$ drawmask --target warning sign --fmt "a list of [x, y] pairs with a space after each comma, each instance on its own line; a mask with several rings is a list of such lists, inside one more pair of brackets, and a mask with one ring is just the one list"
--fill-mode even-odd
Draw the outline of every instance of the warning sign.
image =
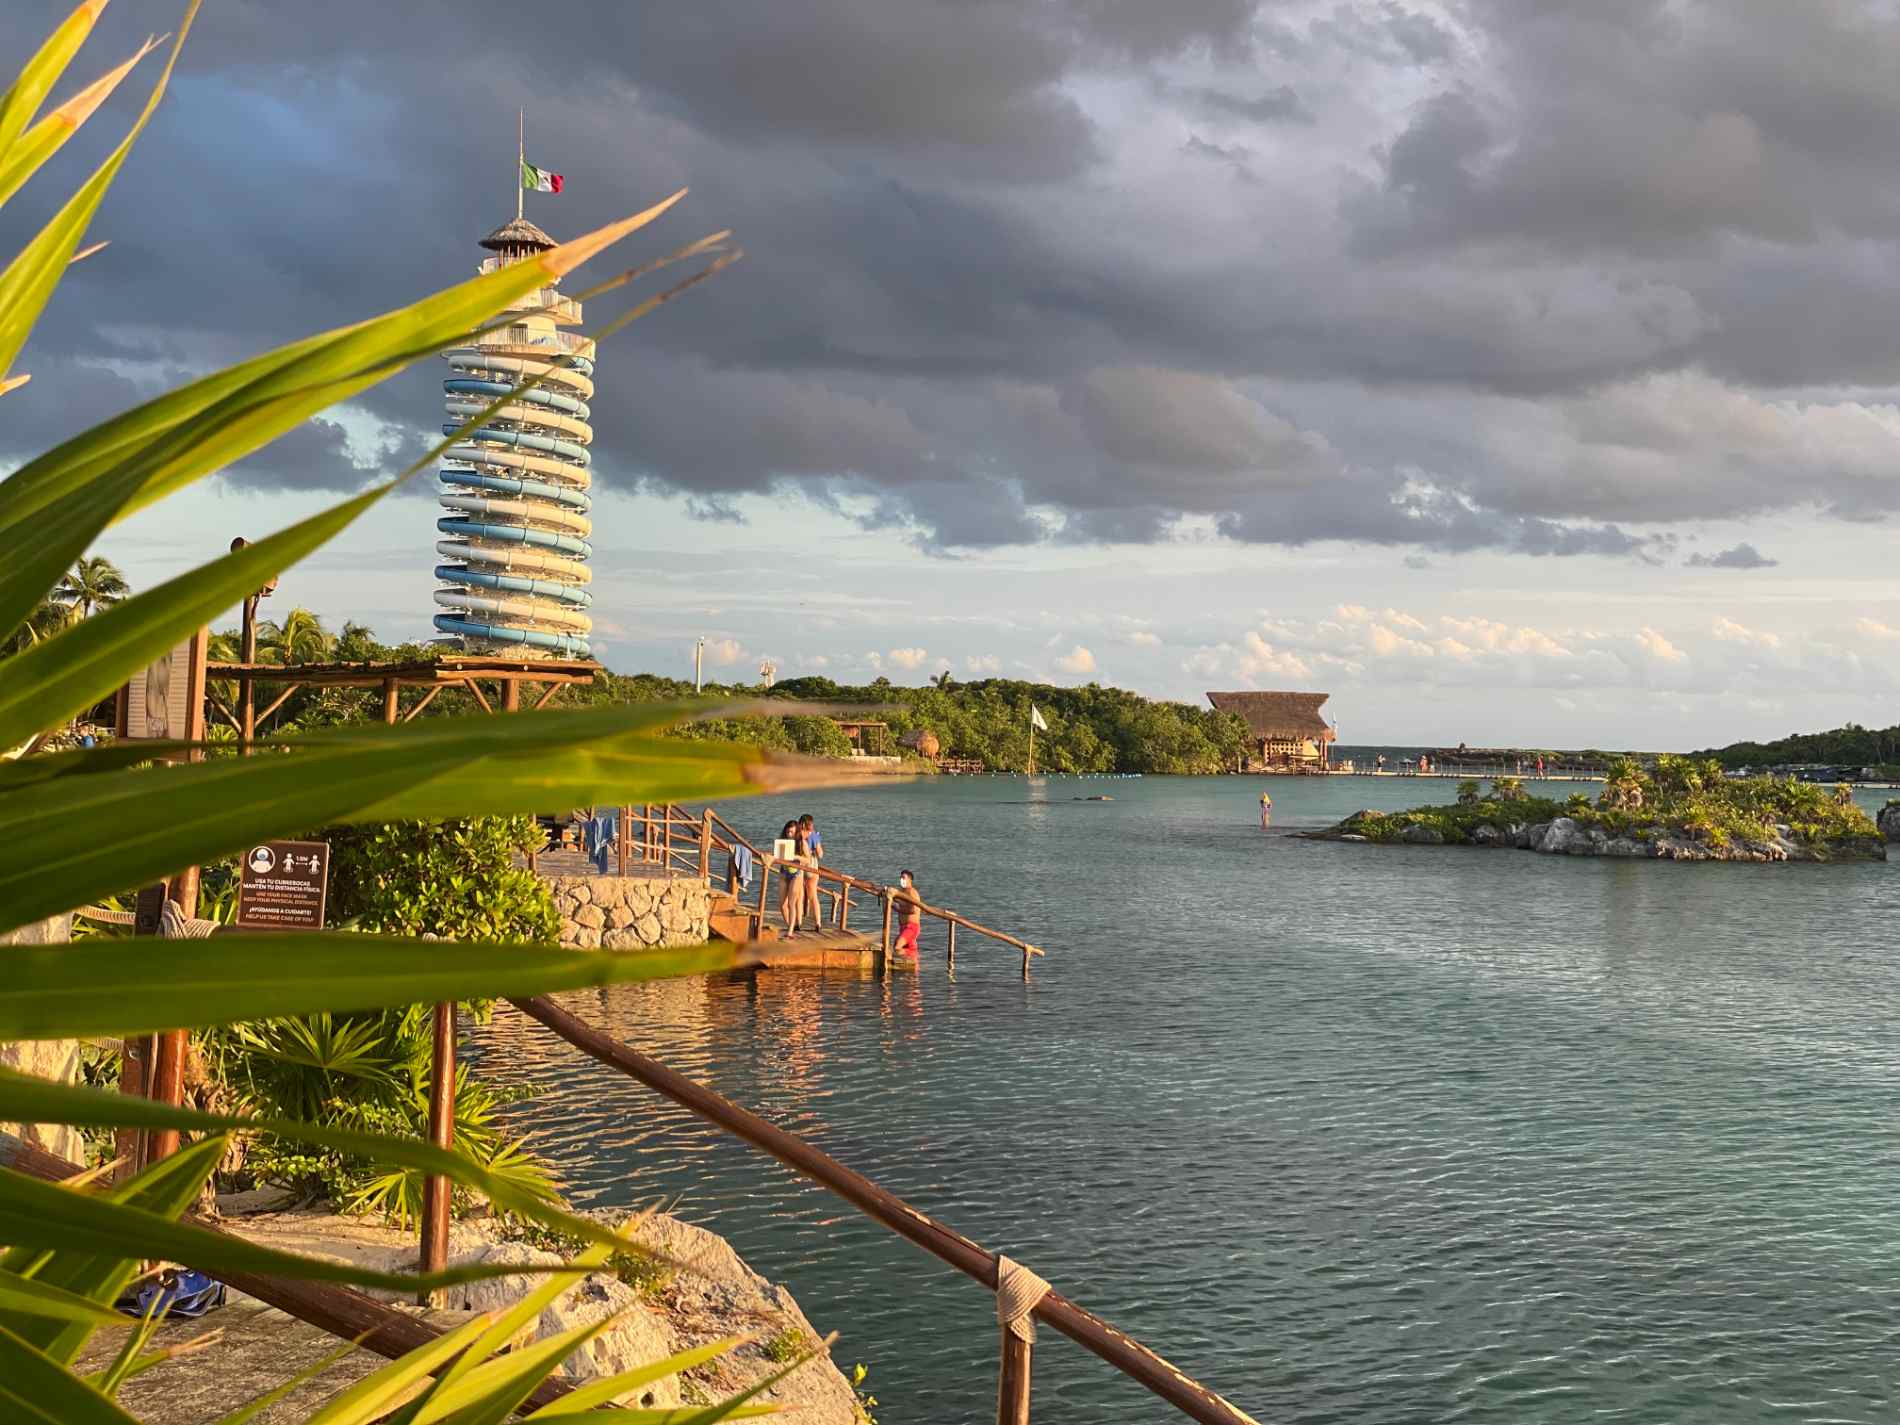
[[241, 867], [235, 927], [252, 930], [319, 930], [323, 929], [327, 889], [329, 846], [324, 842], [277, 841], [256, 845], [245, 853]]

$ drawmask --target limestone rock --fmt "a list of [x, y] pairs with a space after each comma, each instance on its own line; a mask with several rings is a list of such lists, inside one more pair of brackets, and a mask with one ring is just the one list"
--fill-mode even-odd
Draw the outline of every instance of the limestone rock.
[[613, 930], [624, 930], [632, 926], [638, 918], [632, 909], [624, 904], [616, 904], [608, 911], [606, 924]]
[[1887, 842], [1900, 842], [1900, 800], [1890, 802], [1879, 811], [1877, 818], [1877, 825], [1882, 836]]
[[578, 926], [597, 931], [606, 925], [606, 914], [598, 905], [587, 905], [578, 908], [573, 919]]
[[635, 925], [635, 932], [646, 945], [657, 945], [661, 939], [663, 928], [659, 919], [650, 913], [643, 916]]
[[601, 948], [612, 950], [639, 950], [649, 948], [635, 929], [613, 929], [605, 932], [600, 939]]
[[1399, 840], [1407, 844], [1424, 845], [1442, 845], [1446, 842], [1443, 834], [1433, 828], [1417, 825], [1406, 828], [1400, 835]]
[[1471, 845], [1490, 848], [1508, 846], [1510, 843], [1507, 834], [1495, 826], [1487, 823], [1479, 825], [1472, 830], [1470, 837]]
[[1571, 854], [1580, 841], [1585, 849], [1582, 854], [1588, 854], [1589, 840], [1573, 818], [1559, 817], [1543, 827], [1541, 836], [1533, 843], [1532, 849], [1545, 854]]

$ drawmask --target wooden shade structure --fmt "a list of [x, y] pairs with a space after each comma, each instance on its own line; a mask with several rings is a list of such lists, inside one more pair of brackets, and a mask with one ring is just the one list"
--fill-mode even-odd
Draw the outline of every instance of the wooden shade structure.
[[1256, 750], [1257, 770], [1326, 770], [1330, 760], [1330, 746], [1337, 736], [1320, 711], [1331, 694], [1284, 691], [1209, 692], [1205, 695], [1216, 710], [1238, 714], [1246, 721]]

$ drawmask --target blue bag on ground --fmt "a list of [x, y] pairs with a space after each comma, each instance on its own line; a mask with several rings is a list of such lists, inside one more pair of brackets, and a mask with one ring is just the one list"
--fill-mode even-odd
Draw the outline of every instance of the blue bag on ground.
[[115, 1303], [115, 1310], [141, 1319], [157, 1305], [156, 1310], [172, 1318], [198, 1318], [226, 1303], [226, 1285], [196, 1270], [180, 1268], [168, 1268], [155, 1277], [144, 1280]]

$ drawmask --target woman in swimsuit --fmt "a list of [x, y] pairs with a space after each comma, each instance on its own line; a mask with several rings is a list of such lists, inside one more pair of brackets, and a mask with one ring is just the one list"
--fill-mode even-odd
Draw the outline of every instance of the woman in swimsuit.
[[[780, 903], [781, 916], [788, 935], [799, 933], [804, 905], [803, 890], [803, 874], [798, 861], [781, 863], [782, 889]], [[797, 854], [801, 860], [805, 853], [804, 835], [797, 820], [786, 822], [779, 839], [795, 841], [798, 848]]]

